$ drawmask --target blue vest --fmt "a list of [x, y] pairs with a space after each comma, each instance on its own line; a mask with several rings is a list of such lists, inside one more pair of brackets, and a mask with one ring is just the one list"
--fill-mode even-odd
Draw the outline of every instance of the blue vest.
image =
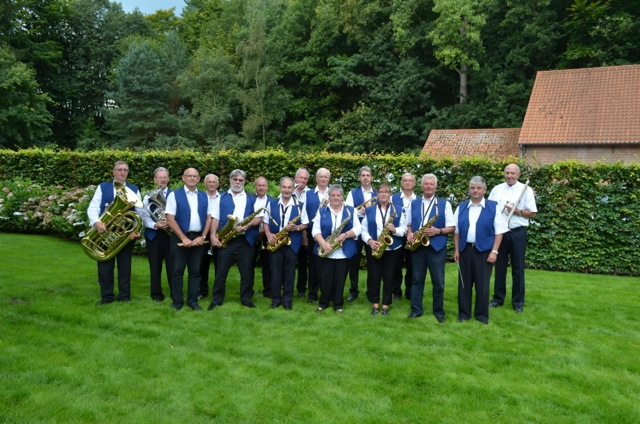
[[[362, 188], [363, 187], [359, 187], [352, 190], [351, 193], [354, 204], [354, 208], [360, 205], [365, 202], [364, 195]], [[375, 189], [372, 189], [372, 197], [377, 195]], [[359, 218], [361, 222], [363, 218]]]
[[[269, 211], [273, 220], [270, 220], [269, 227], [271, 233], [275, 234], [279, 232], [282, 219], [280, 207], [278, 199], [271, 199], [269, 202]], [[299, 230], [294, 232], [289, 232], [289, 236], [291, 240], [290, 248], [296, 253], [298, 252], [301, 246], [302, 234]], [[300, 214], [304, 207], [304, 203], [290, 201], [289, 207], [291, 208], [290, 219], [296, 218]], [[276, 226], [273, 221], [277, 222]], [[300, 220], [297, 221], [299, 224]], [[288, 224], [288, 222], [284, 225]]]
[[[332, 215], [328, 205], [320, 209], [320, 222], [322, 235], [325, 240], [332, 233], [333, 229]], [[348, 237], [342, 245], [343, 252], [347, 258], [353, 257], [357, 252], [356, 240]], [[347, 209], [351, 215], [351, 219], [346, 224], [341, 233], [345, 233], [353, 228], [353, 221], [355, 214], [354, 208], [349, 206], [345, 206], [340, 222], [336, 225], [340, 225], [347, 217]], [[314, 254], [317, 254], [319, 246], [317, 242], [314, 245]]]
[[[189, 230], [191, 215], [191, 209], [184, 189], [179, 189], [174, 192], [176, 203], [176, 212], [175, 219], [182, 232], [186, 234]], [[208, 204], [208, 198], [206, 193], [198, 190], [197, 192], [198, 204], [198, 213], [201, 224], [201, 231], [204, 231], [206, 223]]]
[[[107, 206], [111, 204], [114, 200], [114, 182], [113, 181], [109, 182], [104, 182], [100, 184], [101, 191], [102, 197], [100, 205], [100, 215], [102, 215]], [[125, 185], [135, 193], [138, 193], [138, 187], [134, 185], [127, 182]]]
[[[492, 249], [495, 235], [494, 222], [496, 212], [497, 202], [486, 199], [485, 206], [482, 210], [476, 223], [476, 240], [475, 242], [477, 250], [481, 252], [487, 251]], [[468, 207], [469, 201], [465, 201], [459, 205], [458, 220], [459, 244], [459, 250], [462, 251], [465, 249], [468, 232], [470, 224], [469, 221], [469, 209]]]
[[[411, 219], [412, 231], [415, 232], [421, 228], [422, 224], [422, 203], [424, 198], [422, 196], [411, 201]], [[437, 203], [438, 217], [432, 227], [443, 228], [446, 226], [445, 212], [446, 200], [441, 198], [436, 197], [438, 204]], [[430, 246], [439, 251], [446, 247], [447, 241], [447, 235], [443, 234], [430, 237]], [[425, 221], [425, 223], [435, 215], [435, 208], [432, 207], [428, 217]]]
[[[367, 227], [369, 233], [376, 241], [378, 238], [376, 217], [378, 205], [373, 205], [365, 209], [365, 213], [367, 218]], [[391, 234], [393, 242], [391, 245], [392, 250], [394, 250], [402, 244], [402, 239], [392, 234]], [[395, 208], [396, 215], [393, 221], [394, 226], [399, 226], [402, 213], [403, 210]], [[390, 207], [387, 213], [389, 214], [393, 213], [394, 209]]]
[[312, 191], [314, 190], [309, 190], [306, 195], [306, 206], [308, 219], [312, 222], [315, 217], [317, 212], [320, 204], [320, 200], [319, 193]]
[[[144, 229], [144, 233], [147, 239], [152, 240], [155, 238], [158, 231], [157, 229], [153, 228], [149, 228], [145, 227]], [[168, 198], [169, 193], [171, 193], [171, 190], [167, 189], [166, 195]], [[160, 230], [163, 231], [165, 230]]]
[[[218, 230], [222, 229], [228, 221], [228, 215], [233, 215], [235, 208], [235, 204], [233, 199], [233, 195], [227, 192], [221, 194], [220, 199], [220, 218]], [[259, 228], [256, 226], [250, 228], [245, 232], [245, 236], [248, 243], [253, 246], [259, 235]], [[254, 207], [256, 198], [245, 192], [247, 197], [245, 211], [243, 217], [244, 219], [254, 212]]]

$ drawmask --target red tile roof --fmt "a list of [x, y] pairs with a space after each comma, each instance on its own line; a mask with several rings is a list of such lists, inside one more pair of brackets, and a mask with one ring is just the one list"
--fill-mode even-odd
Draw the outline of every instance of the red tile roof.
[[549, 71], [538, 71], [518, 141], [521, 144], [611, 144], [640, 143], [640, 65], [603, 67]]
[[456, 158], [478, 156], [500, 160], [515, 156], [519, 156], [520, 152], [517, 141], [520, 128], [504, 128], [502, 129], [456, 129], [432, 130], [421, 152], [437, 158]]

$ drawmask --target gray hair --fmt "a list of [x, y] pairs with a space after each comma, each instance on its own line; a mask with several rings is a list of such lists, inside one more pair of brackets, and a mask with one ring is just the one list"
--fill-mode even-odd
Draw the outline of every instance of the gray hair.
[[471, 178], [469, 184], [470, 188], [473, 185], [480, 185], [484, 188], [486, 189], [486, 182], [484, 178], [480, 176], [475, 176]]
[[159, 172], [167, 172], [168, 175], [169, 173], [169, 172], [167, 168], [163, 167], [159, 167], [155, 169], [153, 173], [153, 176], [156, 177]]
[[372, 171], [370, 167], [365, 165], [365, 166], [360, 167], [358, 173], [358, 178], [362, 173], [364, 171], [368, 171], [371, 175], [372, 173]]
[[437, 177], [435, 174], [429, 173], [430, 174], [425, 174], [422, 176], [421, 183], [424, 182], [425, 179], [433, 179], [437, 186], [438, 181]]
[[344, 196], [344, 192], [343, 187], [339, 184], [333, 184], [329, 186], [327, 191], [329, 195], [334, 191], [339, 191], [342, 196]]
[[329, 176], [329, 178], [331, 177], [331, 173], [330, 172], [327, 168], [322, 167], [318, 169], [316, 173], [316, 177], [322, 172], [327, 172]]
[[295, 177], [299, 176], [302, 172], [307, 173], [307, 177], [310, 177], [309, 172], [306, 168], [302, 167], [298, 169], [295, 174]]
[[242, 170], [238, 169], [234, 169], [230, 174], [230, 179], [235, 177], [239, 175], [242, 176], [243, 179], [246, 180], [246, 173]]
[[287, 180], [289, 180], [294, 186], [295, 182], [293, 178], [286, 176], [284, 176], [280, 178], [279, 182], [279, 186], [282, 186], [283, 182]]

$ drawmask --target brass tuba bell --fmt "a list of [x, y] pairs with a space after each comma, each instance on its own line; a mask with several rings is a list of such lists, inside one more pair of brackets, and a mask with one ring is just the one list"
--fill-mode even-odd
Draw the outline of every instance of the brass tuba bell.
[[105, 224], [106, 230], [104, 233], [100, 233], [93, 227], [81, 241], [83, 249], [88, 256], [93, 259], [101, 262], [111, 260], [130, 240], [130, 234], [140, 231], [142, 227], [142, 220], [131, 208], [136, 207], [141, 209], [143, 205], [138, 195], [122, 183], [114, 182], [116, 190], [116, 196], [114, 200], [107, 208], [100, 217], [99, 220]]

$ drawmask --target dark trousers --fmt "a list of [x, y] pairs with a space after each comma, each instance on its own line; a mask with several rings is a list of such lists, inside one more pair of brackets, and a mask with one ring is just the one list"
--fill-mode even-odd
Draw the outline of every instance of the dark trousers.
[[[404, 279], [405, 289], [404, 294], [407, 299], [411, 299], [411, 288], [413, 280], [412, 255], [411, 251], [402, 247], [400, 250], [402, 251], [396, 263], [394, 278], [393, 294], [399, 297], [402, 297], [403, 267], [406, 268]], [[402, 246], [406, 245], [406, 238], [403, 238]]]
[[388, 306], [392, 304], [393, 296], [393, 286], [397, 262], [401, 259], [405, 249], [401, 247], [397, 249], [385, 251], [382, 257], [378, 259], [373, 256], [367, 260], [367, 267], [368, 271], [367, 282], [367, 298], [372, 304], [376, 304], [380, 303], [380, 295], [381, 281], [383, 286], [382, 295], [382, 304]]
[[[181, 247], [176, 245], [182, 241], [174, 234], [171, 237], [171, 246], [170, 250], [171, 258], [171, 266], [173, 275], [172, 280], [172, 297], [174, 306], [181, 307], [184, 303], [184, 273], [186, 268], [188, 272], [187, 297], [187, 305], [191, 306], [197, 304], [197, 298], [201, 277], [200, 272], [204, 246], [190, 247]], [[190, 233], [186, 235], [191, 241], [201, 235], [200, 232]]]
[[308, 247], [301, 246], [297, 254], [297, 289], [298, 293], [305, 293], [307, 289], [308, 273]]
[[464, 320], [471, 319], [472, 291], [474, 284], [475, 286], [476, 295], [474, 313], [474, 318], [486, 324], [489, 320], [489, 301], [491, 276], [493, 265], [486, 261], [491, 251], [479, 252], [472, 244], [467, 244], [464, 250], [460, 252], [459, 263], [458, 290], [458, 320]]
[[311, 233], [309, 230], [308, 234], [310, 245], [307, 250], [308, 270], [308, 300], [313, 301], [318, 300], [319, 284], [318, 265], [318, 261], [319, 257], [314, 254], [315, 244], [310, 241], [314, 238], [311, 237]]
[[413, 282], [411, 292], [411, 312], [419, 315], [423, 314], [423, 308], [422, 304], [427, 271], [429, 272], [433, 290], [433, 314], [438, 318], [444, 318], [445, 314], [443, 305], [444, 299], [445, 270], [446, 258], [446, 248], [437, 251], [431, 246], [426, 247], [421, 246], [412, 253], [413, 275]]
[[253, 267], [255, 250], [253, 246], [248, 243], [244, 235], [239, 235], [230, 241], [225, 248], [219, 248], [216, 266], [216, 275], [213, 288], [213, 304], [220, 305], [224, 302], [226, 289], [226, 283], [229, 271], [236, 260], [240, 276], [240, 299], [242, 304], [246, 304], [251, 303], [254, 282]]
[[130, 241], [125, 245], [115, 257], [107, 261], [101, 262], [97, 262], [98, 272], [98, 277], [102, 300], [108, 302], [113, 301], [115, 297], [114, 292], [114, 282], [116, 261], [118, 270], [117, 274], [119, 291], [118, 300], [130, 300], [130, 289], [131, 265], [134, 242]]
[[272, 305], [278, 306], [282, 304], [286, 307], [292, 307], [293, 298], [297, 253], [293, 251], [290, 247], [285, 245], [274, 252], [270, 252], [271, 289]]
[[349, 275], [350, 285], [349, 292], [351, 296], [356, 297], [359, 295], [359, 277], [360, 267], [362, 256], [362, 251], [364, 248], [366, 257], [368, 262], [371, 256], [371, 251], [368, 245], [364, 244], [361, 238], [356, 238], [357, 249], [357, 253], [353, 257], [349, 259]]
[[146, 241], [147, 254], [150, 272], [150, 296], [153, 300], [157, 300], [161, 301], [165, 299], [162, 287], [162, 270], [164, 261], [168, 287], [171, 294], [171, 276], [172, 276], [170, 264], [170, 235], [163, 230], [159, 230], [153, 240], [147, 238]]
[[527, 227], [520, 227], [504, 234], [499, 250], [498, 259], [496, 260], [495, 283], [493, 299], [496, 303], [503, 304], [506, 296], [506, 278], [508, 263], [510, 258], [512, 270], [512, 304], [515, 308], [524, 306], [525, 300], [525, 259], [527, 239]]
[[211, 249], [209, 245], [205, 245], [201, 266], [201, 281], [198, 294], [198, 297], [205, 298], [209, 295], [209, 281], [210, 267], [213, 262], [214, 268], [214, 275], [215, 275], [217, 252], [218, 254], [218, 248], [212, 248]]
[[270, 259], [271, 252], [266, 249], [267, 240], [263, 233], [261, 233], [260, 238], [256, 241], [255, 248], [255, 258], [254, 269], [259, 266], [262, 272], [262, 294], [267, 297], [271, 297], [271, 282]]
[[349, 259], [332, 259], [316, 257], [319, 271], [320, 293], [319, 306], [324, 309], [328, 307], [332, 301], [334, 310], [343, 309], [344, 297], [343, 292], [348, 271]]

